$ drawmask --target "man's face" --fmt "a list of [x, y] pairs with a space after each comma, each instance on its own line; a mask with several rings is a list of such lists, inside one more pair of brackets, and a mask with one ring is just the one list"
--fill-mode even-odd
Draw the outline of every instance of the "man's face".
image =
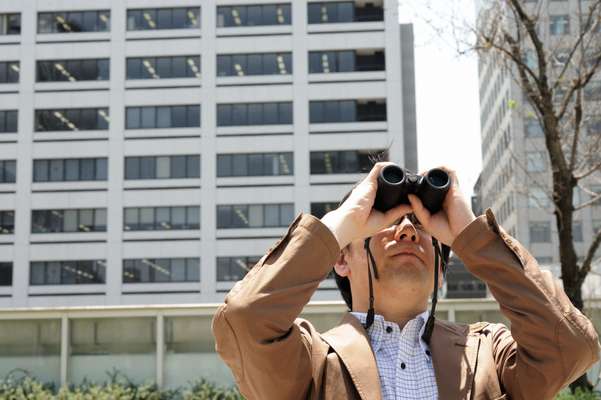
[[[375, 261], [379, 279], [373, 279], [374, 295], [376, 302], [383, 296], [395, 296], [410, 295], [427, 300], [433, 289], [434, 271], [434, 252], [431, 236], [425, 232], [417, 220], [413, 215], [409, 215], [394, 224], [371, 237], [370, 248]], [[351, 243], [349, 247], [343, 251], [336, 268], [337, 273], [342, 276], [347, 276], [351, 282], [351, 288], [354, 306], [357, 301], [368, 295], [367, 256], [362, 239]]]

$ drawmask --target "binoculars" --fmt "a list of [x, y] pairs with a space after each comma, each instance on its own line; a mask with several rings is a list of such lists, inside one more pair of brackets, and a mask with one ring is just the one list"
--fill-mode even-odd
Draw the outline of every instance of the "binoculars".
[[374, 208], [382, 212], [385, 212], [394, 207], [401, 204], [410, 204], [407, 194], [413, 194], [419, 197], [425, 207], [432, 214], [441, 210], [444, 199], [450, 187], [451, 180], [448, 174], [442, 169], [432, 169], [424, 176], [411, 173], [397, 165], [388, 165], [380, 171], [378, 178], [378, 186], [374, 204]]

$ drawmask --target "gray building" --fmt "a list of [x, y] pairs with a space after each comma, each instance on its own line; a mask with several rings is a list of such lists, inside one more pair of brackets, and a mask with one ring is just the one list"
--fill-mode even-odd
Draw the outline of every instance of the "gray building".
[[[311, 211], [319, 216], [332, 207], [370, 165], [372, 155], [386, 152], [388, 159], [417, 170], [412, 26], [398, 24], [396, 0], [302, 1], [180, 0], [83, 1], [75, 0], [5, 0], [0, 3], [0, 291], [0, 307], [17, 307], [197, 303], [220, 302], [237, 279], [281, 236], [296, 214]], [[339, 299], [333, 280], [324, 280], [314, 300]]]
[[[560, 275], [557, 231], [550, 194], [550, 165], [541, 127], [533, 111], [527, 103], [521, 88], [515, 81], [516, 73], [504, 67], [504, 62], [495, 56], [481, 55], [479, 61], [479, 87], [480, 91], [483, 170], [474, 191], [479, 205], [484, 209], [491, 207], [506, 230], [528, 248], [541, 264], [550, 268], [556, 275]], [[541, 1], [525, 1], [528, 12], [537, 14], [538, 31], [549, 49], [553, 49], [548, 58], [548, 68], [553, 77], [565, 64], [565, 48], [579, 30], [579, 2], [571, 0], [557, 1]], [[596, 204], [578, 211], [574, 215], [574, 239], [577, 253], [582, 259], [590, 244], [594, 233], [601, 228], [601, 201]], [[597, 75], [591, 82], [583, 97], [585, 114], [583, 136], [592, 139], [601, 135], [601, 116], [598, 111], [601, 98], [601, 76]], [[576, 206], [592, 199], [591, 192], [601, 193], [601, 177], [597, 172], [581, 182], [588, 191], [577, 189], [573, 201]], [[487, 1], [479, 1], [477, 10], [481, 24], [486, 17]], [[529, 49], [524, 54], [527, 62], [532, 63], [533, 53]]]

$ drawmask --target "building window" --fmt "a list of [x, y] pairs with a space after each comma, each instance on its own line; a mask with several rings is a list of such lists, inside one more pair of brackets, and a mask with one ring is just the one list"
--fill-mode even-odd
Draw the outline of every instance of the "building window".
[[342, 51], [315, 51], [309, 52], [309, 73], [330, 73], [345, 72], [368, 71], [385, 71], [385, 59], [383, 50], [346, 50]]
[[528, 194], [528, 208], [541, 208], [545, 209], [551, 206], [551, 200], [548, 194], [543, 189], [536, 187], [530, 187]]
[[200, 8], [196, 7], [182, 8], [167, 8], [145, 9], [131, 9], [127, 10], [127, 31], [148, 30], [179, 29], [200, 29]]
[[601, 101], [601, 81], [590, 81], [584, 88], [583, 93], [584, 91], [584, 99], [588, 101]]
[[577, 221], [573, 221], [572, 226], [572, 232], [573, 240], [576, 242], [583, 242], [583, 230], [582, 221], [578, 220]]
[[545, 153], [540, 151], [533, 152], [526, 152], [527, 162], [527, 172], [541, 172], [545, 171], [546, 167], [546, 160]]
[[71, 109], [35, 110], [35, 130], [39, 132], [42, 131], [69, 131], [92, 130], [107, 130], [109, 127], [109, 115], [108, 108], [75, 108]]
[[19, 83], [20, 67], [20, 63], [17, 61], [7, 61], [5, 62], [0, 62], [0, 84], [13, 83]]
[[310, 101], [310, 123], [329, 123], [352, 122], [362, 122], [387, 121], [386, 104], [385, 100], [370, 101], [358, 100], [332, 100], [330, 101]]
[[96, 208], [94, 209], [75, 209], [53, 210], [32, 210], [32, 233], [55, 233], [62, 232], [66, 233], [75, 232], [106, 232], [106, 208]]
[[226, 54], [217, 56], [217, 76], [243, 76], [266, 75], [290, 75], [292, 72], [292, 53], [265, 53], [243, 54]]
[[15, 214], [13, 210], [4, 210], [0, 212], [0, 234], [10, 234], [14, 233], [14, 214]]
[[179, 105], [177, 106], [158, 106], [126, 107], [126, 129], [151, 129], [172, 128], [195, 127], [200, 127], [200, 105]]
[[598, 199], [594, 201], [591, 205], [601, 207], [601, 185], [591, 185], [590, 187], [590, 191], [594, 193], [592, 194], [591, 195], [591, 200], [597, 197], [599, 197]]
[[16, 183], [16, 160], [0, 160], [0, 183]]
[[12, 262], [0, 262], [0, 286], [12, 286], [12, 266], [13, 266]]
[[337, 2], [312, 2], [308, 4], [308, 24], [338, 23], [379, 21], [383, 21], [384, 15], [382, 2], [367, 2], [362, 6], [352, 1], [341, 1]]
[[80, 159], [50, 159], [34, 160], [33, 182], [53, 182], [76, 181], [102, 181], [107, 180], [107, 158], [82, 158]]
[[124, 209], [124, 230], [129, 231], [151, 231], [174, 230], [191, 230], [200, 228], [200, 206], [175, 206], [171, 207], [167, 206], [165, 207], [133, 207]]
[[38, 34], [51, 33], [64, 33], [87, 32], [106, 32], [110, 31], [110, 10], [99, 10], [97, 11], [79, 11], [57, 12], [44, 12], [38, 13]]
[[601, 135], [601, 117], [594, 117], [590, 116], [585, 122], [587, 135]]
[[339, 204], [336, 202], [318, 202], [314, 203], [311, 203], [311, 214], [320, 219], [324, 216], [329, 212], [334, 210], [337, 209]]
[[143, 258], [141, 259], [129, 259], [123, 260], [123, 283], [155, 283], [178, 282], [200, 282], [200, 258], [159, 258], [153, 259]]
[[262, 125], [285, 124], [292, 124], [293, 120], [292, 102], [275, 102], [271, 103], [251, 103], [217, 104], [217, 126], [241, 126]]
[[294, 204], [251, 204], [229, 205], [217, 205], [217, 229], [247, 228], [287, 227], [293, 221], [294, 213]]
[[65, 260], [63, 261], [39, 261], [30, 263], [30, 283], [32, 286], [41, 285], [61, 285], [84, 284], [104, 284], [106, 273], [106, 260]]
[[74, 59], [72, 60], [49, 60], [37, 61], [37, 82], [66, 82], [89, 81], [104, 81], [109, 79], [109, 59]]
[[293, 153], [289, 152], [285, 153], [261, 153], [239, 154], [217, 154], [217, 177], [223, 177], [252, 176], [268, 176], [289, 175], [293, 175]]
[[541, 125], [537, 118], [533, 117], [526, 117], [524, 120], [524, 125], [525, 133], [527, 137], [540, 137], [544, 136], [544, 133]]
[[148, 57], [128, 58], [126, 63], [127, 69], [127, 79], [156, 79], [201, 77], [200, 70], [200, 56], [191, 56]]
[[532, 243], [551, 243], [551, 231], [549, 222], [540, 222], [530, 221], [529, 227], [530, 241]]
[[21, 18], [20, 14], [14, 13], [10, 14], [0, 14], [0, 36], [5, 35], [19, 35], [21, 32]]
[[259, 26], [280, 25], [291, 25], [291, 4], [264, 4], [262, 5], [249, 5], [221, 6], [217, 7], [217, 27]]
[[0, 133], [16, 133], [18, 130], [18, 110], [0, 110]]
[[247, 273], [261, 258], [260, 256], [240, 256], [236, 257], [217, 257], [217, 282], [231, 282], [241, 280]]
[[566, 35], [570, 33], [569, 15], [550, 15], [550, 31], [551, 35]]
[[176, 155], [172, 156], [147, 156], [125, 157], [125, 179], [167, 179], [196, 178], [200, 177], [200, 155]]
[[384, 150], [352, 150], [348, 151], [318, 151], [310, 153], [310, 174], [338, 174], [361, 173], [370, 171], [374, 164], [379, 161], [384, 161], [388, 160], [388, 152]]

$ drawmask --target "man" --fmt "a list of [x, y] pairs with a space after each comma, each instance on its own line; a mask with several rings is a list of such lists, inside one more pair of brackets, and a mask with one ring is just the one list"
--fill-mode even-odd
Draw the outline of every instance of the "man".
[[[552, 399], [559, 390], [582, 374], [599, 358], [599, 345], [593, 325], [570, 302], [557, 281], [539, 269], [534, 258], [499, 226], [490, 210], [476, 219], [460, 192], [455, 172], [446, 169], [453, 181], [440, 212], [430, 215], [416, 196], [410, 196], [411, 205], [400, 205], [384, 213], [372, 209], [380, 170], [389, 163], [378, 163], [339, 208], [325, 215], [320, 221], [309, 215], [299, 215], [285, 235], [231, 291], [214, 317], [213, 326], [217, 351], [231, 369], [242, 394], [249, 399], [461, 399]], [[486, 282], [511, 324], [511, 332], [502, 324], [477, 323], [467, 326], [435, 320], [430, 337], [423, 334], [428, 317], [427, 302], [433, 287], [436, 266], [432, 237], [450, 247], [472, 273]], [[310, 323], [297, 317], [333, 264], [338, 275], [349, 280], [351, 313], [346, 314], [338, 326], [323, 334], [317, 333]], [[370, 295], [366, 240], [379, 276], [372, 281], [375, 316], [373, 323], [367, 323]]]

